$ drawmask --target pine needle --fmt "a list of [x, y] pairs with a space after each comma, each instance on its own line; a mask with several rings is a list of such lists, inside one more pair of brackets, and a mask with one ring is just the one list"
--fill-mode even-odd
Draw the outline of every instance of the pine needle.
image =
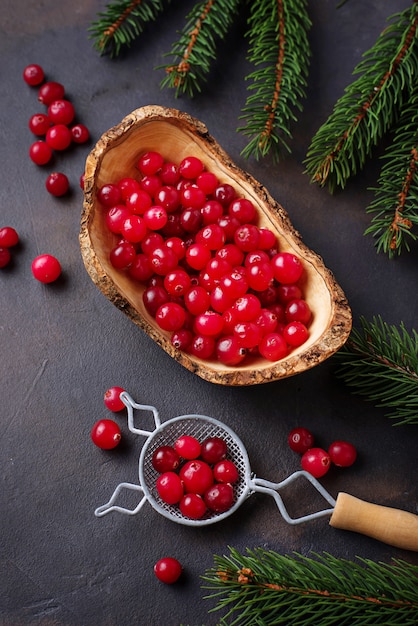
[[105, 12], [98, 13], [97, 19], [92, 22], [88, 30], [91, 39], [94, 39], [94, 46], [102, 55], [108, 54], [112, 57], [118, 56], [122, 48], [131, 46], [143, 31], [146, 25], [151, 22], [156, 20], [158, 15], [168, 6], [170, 0], [114, 0], [116, 1], [108, 4]]
[[372, 48], [367, 51], [352, 74], [360, 76], [354, 82], [347, 86], [343, 95], [337, 102], [331, 115], [313, 137], [305, 160], [307, 173], [311, 176], [311, 180], [322, 186], [327, 185], [331, 193], [338, 187], [344, 188], [348, 179], [362, 169], [367, 158], [371, 155], [372, 149], [392, 126], [399, 116], [403, 104], [407, 102], [418, 71], [418, 48], [417, 39], [418, 17], [418, 3], [414, 1], [413, 6], [387, 19], [389, 24], [379, 37]]
[[282, 152], [291, 152], [289, 142], [292, 138], [291, 126], [297, 119], [295, 111], [302, 110], [302, 101], [306, 96], [305, 91], [311, 53], [307, 35], [311, 25], [307, 12], [307, 0], [280, 0], [276, 2], [269, 0], [260, 0], [251, 4], [251, 13], [248, 21], [249, 61], [257, 68], [245, 78], [250, 82], [248, 89], [249, 93], [240, 118], [247, 123], [238, 129], [242, 134], [251, 138], [242, 153], [246, 159], [252, 155], [257, 159], [271, 153], [274, 160], [278, 161]]
[[410, 252], [409, 241], [418, 239], [418, 234], [412, 229], [418, 226], [418, 87], [415, 85], [408, 103], [403, 107], [400, 118], [395, 130], [392, 143], [387, 149], [383, 157], [383, 164], [379, 178], [377, 188], [372, 189], [375, 193], [375, 200], [367, 207], [366, 212], [374, 215], [370, 225], [364, 235], [372, 234], [376, 239], [377, 251], [387, 253], [390, 259], [406, 250]]
[[418, 423], [418, 333], [413, 329], [410, 335], [402, 322], [398, 327], [385, 323], [379, 315], [369, 322], [362, 317], [360, 318], [361, 330], [353, 329], [347, 342], [334, 357], [340, 364], [337, 374], [356, 394], [363, 396], [378, 407], [389, 408], [388, 417], [395, 419], [398, 425]]
[[248, 550], [243, 554], [230, 548], [230, 556], [214, 556], [215, 566], [202, 577], [205, 582], [203, 588], [212, 591], [206, 598], [217, 598], [217, 604], [212, 611], [225, 611], [219, 624], [231, 626], [278, 625], [311, 626], [374, 626], [379, 623], [388, 626], [412, 626], [418, 624], [418, 567], [401, 560], [393, 560], [392, 564], [386, 564], [366, 559], [352, 561], [336, 558], [327, 553], [305, 557], [297, 553], [290, 556], [262, 549]]
[[240, 0], [206, 0], [197, 3], [187, 17], [187, 21], [181, 32], [178, 40], [174, 43], [170, 52], [165, 55], [173, 57], [171, 63], [160, 66], [155, 69], [165, 69], [166, 75], [161, 84], [162, 88], [167, 87], [174, 88], [176, 97], [182, 94], [186, 94], [190, 97], [194, 97], [196, 93], [201, 91], [202, 86], [208, 79], [209, 73], [216, 55], [217, 44], [225, 37], [237, 15], [240, 4]]

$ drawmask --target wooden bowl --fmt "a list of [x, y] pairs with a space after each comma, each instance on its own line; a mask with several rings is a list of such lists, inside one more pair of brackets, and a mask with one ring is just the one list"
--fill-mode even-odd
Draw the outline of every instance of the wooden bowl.
[[[155, 341], [162, 348], [179, 363], [205, 380], [220, 384], [233, 386], [266, 383], [301, 373], [319, 364], [336, 352], [345, 342], [350, 332], [352, 322], [351, 313], [346, 297], [330, 271], [319, 256], [304, 244], [298, 232], [294, 229], [286, 212], [259, 182], [238, 167], [208, 132], [204, 124], [183, 112], [158, 106], [144, 106], [126, 116], [120, 123], [103, 134], [87, 158], [84, 185], [84, 200], [80, 236], [81, 252], [86, 269], [92, 280], [107, 298]], [[277, 232], [281, 251], [288, 251], [297, 255], [303, 260], [305, 271], [303, 291], [313, 313], [309, 339], [280, 361], [272, 362], [259, 357], [246, 358], [245, 364], [234, 367], [225, 366], [216, 361], [204, 361], [177, 350], [171, 344], [169, 334], [159, 329], [155, 321], [145, 310], [142, 299], [144, 287], [125, 273], [114, 269], [109, 260], [109, 253], [117, 238], [105, 226], [105, 211], [96, 199], [97, 191], [104, 183], [116, 182], [127, 176], [138, 177], [137, 163], [140, 155], [147, 151], [158, 151], [167, 159], [179, 163], [186, 156], [194, 155], [202, 160], [206, 168], [217, 176], [220, 182], [232, 184], [238, 194], [248, 198], [256, 205], [260, 214], [260, 224]]]

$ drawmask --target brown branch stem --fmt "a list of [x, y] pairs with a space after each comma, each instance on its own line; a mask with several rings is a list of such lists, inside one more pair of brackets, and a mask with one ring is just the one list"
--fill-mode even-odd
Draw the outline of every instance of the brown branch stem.
[[113, 24], [104, 31], [101, 39], [99, 43], [99, 48], [103, 49], [106, 44], [106, 40], [114, 37], [116, 31], [118, 30], [129, 15], [136, 7], [142, 3], [142, 0], [132, 0], [124, 11]]
[[271, 103], [265, 107], [269, 114], [264, 129], [260, 134], [259, 145], [262, 150], [266, 144], [267, 144], [273, 132], [275, 112], [279, 100], [281, 88], [285, 55], [286, 42], [285, 35], [285, 21], [283, 4], [283, 0], [277, 0], [278, 43], [279, 45], [278, 58], [275, 66], [276, 72], [276, 77], [273, 95]]
[[[190, 67], [189, 59], [201, 31], [203, 22], [207, 17], [215, 1], [216, 0], [208, 0], [196, 22], [194, 28], [189, 32], [190, 40], [185, 50], [181, 60], [178, 64], [166, 68], [166, 72], [169, 73], [175, 72], [183, 75], [189, 71]], [[180, 84], [181, 80], [179, 76], [177, 76], [174, 87]]]
[[418, 150], [415, 146], [411, 151], [411, 157], [409, 166], [405, 178], [403, 182], [402, 189], [398, 196], [399, 200], [398, 204], [395, 209], [394, 217], [388, 231], [392, 233], [390, 248], [394, 251], [397, 247], [397, 235], [399, 228], [399, 224], [409, 229], [412, 229], [412, 222], [408, 219], [403, 217], [403, 212], [406, 202], [408, 196], [409, 190], [417, 171], [418, 161]]

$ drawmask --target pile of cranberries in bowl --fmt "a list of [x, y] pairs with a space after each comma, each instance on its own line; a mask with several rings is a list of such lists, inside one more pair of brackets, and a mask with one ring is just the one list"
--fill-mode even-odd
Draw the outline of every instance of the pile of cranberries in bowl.
[[228, 511], [233, 505], [235, 501], [234, 485], [240, 480], [240, 473], [236, 464], [228, 456], [228, 444], [222, 437], [216, 436], [206, 437], [201, 443], [196, 437], [189, 435], [180, 435], [172, 445], [161, 445], [154, 452], [152, 456], [152, 464], [158, 475], [155, 486], [159, 496], [164, 503], [172, 506], [176, 506], [184, 517], [194, 520], [201, 519], [208, 514], [219, 514]]
[[206, 169], [200, 159], [192, 155], [184, 158], [179, 164], [166, 160], [159, 152], [151, 151], [142, 154], [137, 163], [138, 175], [103, 184], [97, 191], [97, 197], [105, 213], [104, 222], [114, 238], [114, 244], [108, 253], [112, 267], [144, 285], [143, 305], [162, 331], [168, 334], [175, 348], [203, 360], [216, 360], [226, 366], [239, 366], [249, 356], [259, 356], [271, 362], [282, 359], [308, 339], [312, 312], [303, 292], [304, 269], [302, 260], [294, 253], [280, 249], [280, 243], [274, 231], [259, 225], [259, 213], [252, 201], [239, 195], [232, 185], [220, 182], [214, 174]]

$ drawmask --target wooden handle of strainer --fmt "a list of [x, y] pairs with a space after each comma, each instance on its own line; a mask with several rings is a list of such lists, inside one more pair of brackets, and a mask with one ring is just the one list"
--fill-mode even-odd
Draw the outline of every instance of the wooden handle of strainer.
[[345, 493], [339, 493], [333, 513], [330, 519], [330, 525], [336, 528], [353, 531], [369, 536], [392, 546], [408, 550], [418, 551], [418, 516], [412, 513], [388, 507], [367, 502]]

